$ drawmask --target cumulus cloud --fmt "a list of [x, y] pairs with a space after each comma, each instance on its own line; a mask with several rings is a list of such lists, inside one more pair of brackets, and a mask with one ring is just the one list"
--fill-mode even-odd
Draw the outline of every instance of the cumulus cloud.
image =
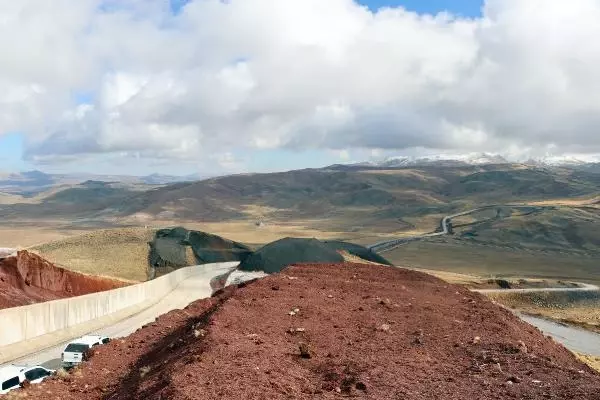
[[[136, 154], [142, 157], [192, 161], [209, 155], [232, 167], [236, 165], [232, 151], [281, 148], [296, 149], [325, 148], [345, 154], [346, 149], [439, 149], [454, 152], [486, 151], [526, 155], [600, 152], [600, 136], [595, 132], [600, 118], [600, 5], [596, 0], [486, 0], [482, 18], [466, 19], [447, 14], [419, 15], [397, 7], [372, 12], [351, 0], [191, 0], [175, 14], [163, 0], [51, 0], [25, 0], [0, 3], [0, 134], [17, 131], [27, 134], [26, 156], [33, 160], [59, 160], [76, 155]], [[93, 93], [91, 104], [77, 104], [77, 93]]]

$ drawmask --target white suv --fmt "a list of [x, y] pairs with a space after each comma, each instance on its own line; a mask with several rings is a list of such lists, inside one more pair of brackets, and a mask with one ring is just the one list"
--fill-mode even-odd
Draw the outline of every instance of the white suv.
[[80, 363], [86, 359], [87, 352], [93, 347], [110, 342], [110, 338], [104, 336], [92, 335], [88, 335], [74, 340], [67, 345], [63, 351], [61, 358], [63, 367], [68, 368], [72, 367]]
[[23, 382], [28, 381], [33, 384], [39, 383], [49, 376], [53, 375], [56, 371], [39, 366], [31, 366], [33, 367], [23, 366], [11, 365], [0, 369], [0, 394], [5, 394], [12, 390], [22, 386]]

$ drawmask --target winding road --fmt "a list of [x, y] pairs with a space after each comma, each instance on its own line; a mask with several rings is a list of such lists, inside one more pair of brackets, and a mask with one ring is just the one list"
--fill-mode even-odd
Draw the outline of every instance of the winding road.
[[553, 208], [556, 206], [537, 206], [518, 204], [493, 204], [472, 209], [443, 217], [440, 222], [440, 231], [433, 232], [421, 235], [410, 236], [379, 242], [368, 246], [369, 249], [375, 252], [380, 253], [390, 251], [401, 245], [414, 241], [421, 240], [426, 238], [437, 237], [447, 235], [452, 233], [452, 228], [451, 223], [453, 218], [455, 218], [473, 213], [496, 208], [532, 209], [538, 209]]

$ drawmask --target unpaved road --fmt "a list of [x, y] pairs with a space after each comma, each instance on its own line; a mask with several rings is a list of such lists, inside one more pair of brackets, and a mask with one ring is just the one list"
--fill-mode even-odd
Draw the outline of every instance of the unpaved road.
[[[209, 265], [202, 272], [183, 281], [169, 294], [153, 305], [141, 312], [107, 327], [88, 333], [103, 335], [113, 338], [125, 337], [144, 325], [155, 320], [159, 316], [175, 309], [182, 309], [195, 300], [211, 297], [212, 291], [210, 284], [211, 279], [235, 269], [238, 263], [234, 262], [219, 266]], [[61, 353], [68, 341], [60, 344], [12, 361], [8, 364], [42, 365], [51, 368], [59, 368]]]
[[478, 292], [483, 294], [490, 293], [522, 293], [545, 292], [569, 292], [596, 291], [600, 290], [599, 286], [591, 284], [577, 283], [580, 287], [572, 288], [533, 288], [511, 289], [472, 289], [472, 291]]

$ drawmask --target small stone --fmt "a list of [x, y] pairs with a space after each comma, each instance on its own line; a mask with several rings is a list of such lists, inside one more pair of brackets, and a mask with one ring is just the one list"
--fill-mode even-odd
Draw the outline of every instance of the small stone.
[[326, 297], [330, 298], [333, 298], [333, 295], [329, 295]]
[[274, 291], [277, 291], [281, 288], [277, 285], [274, 285], [270, 288]]
[[336, 387], [335, 390], [337, 393], [341, 393], [341, 388], [340, 387]]
[[507, 380], [507, 382], [516, 383], [520, 383], [522, 381], [521, 378], [520, 378], [516, 376], [510, 376]]
[[385, 324], [385, 323], [377, 327], [377, 330], [380, 331], [385, 332], [389, 332], [391, 330], [391, 326], [389, 324]]
[[195, 329], [193, 333], [196, 338], [203, 337], [206, 335], [206, 331], [203, 329]]
[[527, 353], [528, 351], [527, 347], [524, 342], [520, 340], [519, 342], [518, 340], [518, 348], [519, 352], [523, 353]]
[[366, 391], [366, 384], [360, 381], [356, 383], [355, 386], [357, 390]]
[[298, 344], [301, 358], [310, 359], [311, 357], [309, 346], [306, 343], [302, 342]]
[[478, 336], [474, 337], [474, 338], [472, 342], [474, 344], [479, 344], [481, 340], [482, 339]]
[[532, 380], [532, 383], [536, 384], [540, 384], [543, 383], [539, 380]]

